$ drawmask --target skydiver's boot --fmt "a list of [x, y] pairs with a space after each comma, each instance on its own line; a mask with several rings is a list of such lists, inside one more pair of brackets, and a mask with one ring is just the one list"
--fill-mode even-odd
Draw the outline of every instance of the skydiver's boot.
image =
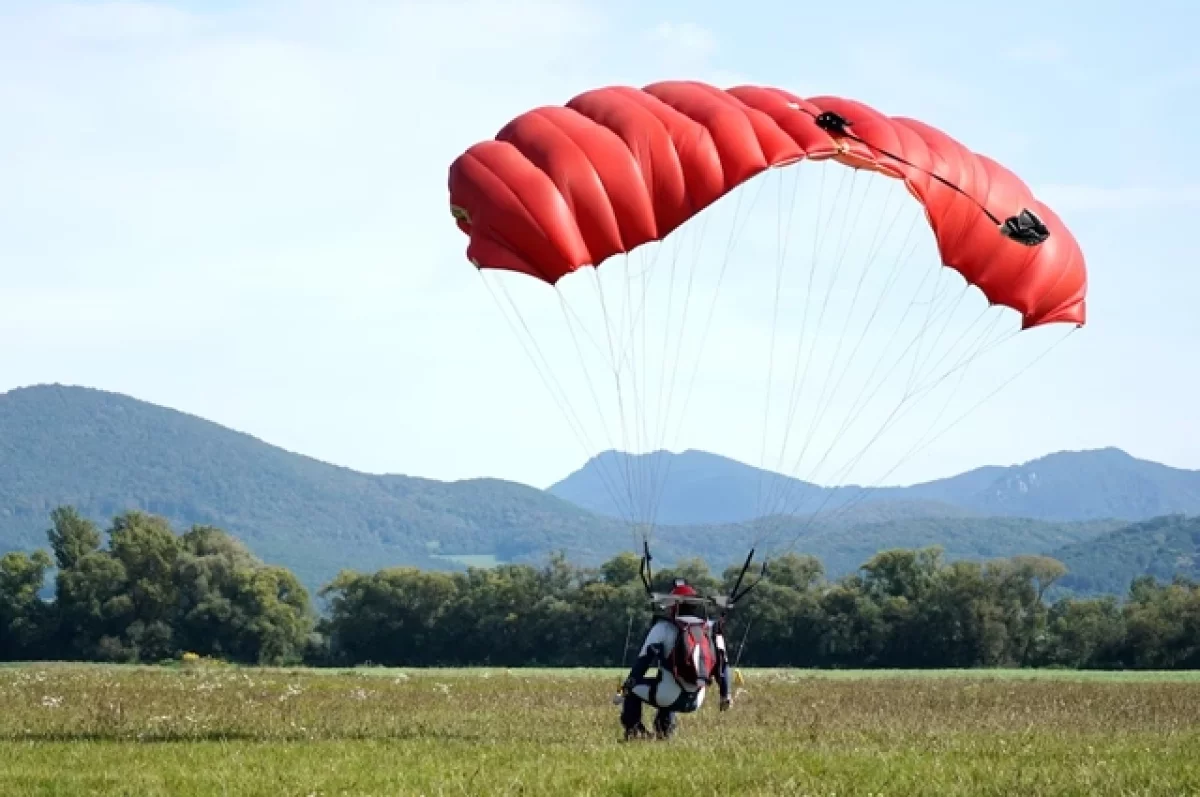
[[640, 722], [635, 727], [625, 727], [624, 736], [625, 741], [629, 741], [647, 739], [651, 737], [649, 730]]
[[633, 694], [625, 694], [621, 715], [621, 723], [624, 729], [624, 737], [626, 741], [649, 738], [651, 734], [642, 722], [642, 701]]
[[677, 729], [678, 722], [676, 712], [660, 709], [656, 713], [654, 723], [655, 735], [658, 740], [668, 740], [673, 737]]

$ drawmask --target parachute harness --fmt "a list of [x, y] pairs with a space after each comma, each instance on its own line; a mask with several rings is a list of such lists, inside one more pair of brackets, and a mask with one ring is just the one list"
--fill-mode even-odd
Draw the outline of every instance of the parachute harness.
[[[768, 564], [764, 560], [759, 575], [755, 580], [742, 586], [753, 562], [756, 550], [752, 547], [745, 560], [734, 584], [727, 596], [715, 597], [696, 596], [687, 598], [694, 601], [698, 598], [706, 605], [714, 603], [720, 610], [717, 622], [717, 629], [723, 633], [725, 621], [739, 602], [747, 596], [767, 576]], [[673, 595], [661, 595], [654, 592], [652, 585], [652, 558], [648, 542], [644, 542], [643, 553], [639, 568], [639, 575], [648, 598], [653, 608], [665, 608], [666, 603], [675, 602], [679, 599]], [[739, 667], [752, 623], [747, 623], [732, 667], [735, 679], [739, 685], [745, 682]], [[683, 583], [680, 578], [675, 585], [679, 586]], [[622, 660], [622, 669], [626, 658], [624, 654]], [[628, 650], [628, 632], [625, 649]]]

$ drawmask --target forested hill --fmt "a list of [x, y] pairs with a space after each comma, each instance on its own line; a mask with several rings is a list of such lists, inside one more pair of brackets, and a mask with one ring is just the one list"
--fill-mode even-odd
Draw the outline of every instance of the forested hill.
[[102, 522], [125, 508], [138, 508], [167, 517], [176, 525], [213, 524], [234, 533], [263, 559], [290, 567], [309, 585], [328, 579], [342, 566], [372, 570], [401, 563], [444, 568], [448, 562], [428, 557], [432, 553], [487, 553], [509, 560], [563, 546], [582, 559], [595, 541], [608, 552], [607, 539], [627, 542], [628, 534], [618, 523], [593, 515], [534, 488], [494, 479], [451, 483], [401, 476], [368, 475], [300, 456], [199, 418], [112, 393], [76, 387], [40, 386], [0, 394], [0, 550], [44, 545], [49, 512], [61, 503], [75, 505], [83, 515]]
[[1059, 585], [1064, 588], [1087, 594], [1123, 594], [1135, 578], [1148, 575], [1161, 582], [1169, 582], [1178, 576], [1200, 581], [1200, 517], [1176, 516], [1156, 518], [1117, 529], [1085, 542], [1072, 543], [1052, 552], [1052, 556], [1065, 564], [1069, 569]]
[[1076, 521], [1115, 518], [1133, 522], [1170, 514], [1200, 514], [1200, 472], [1178, 469], [1132, 457], [1118, 448], [1056, 453], [1013, 467], [983, 467], [949, 478], [906, 487], [867, 489], [852, 487], [830, 489], [768, 473], [736, 461], [702, 451], [658, 452], [637, 457], [607, 451], [550, 488], [550, 492], [599, 514], [621, 516], [604, 488], [603, 475], [625, 471], [660, 473], [662, 492], [657, 521], [669, 524], [718, 522], [735, 523], [753, 518], [761, 512], [760, 496], [764, 486], [783, 479], [789, 499], [797, 506], [835, 508], [846, 502], [935, 502], [981, 516], [1025, 517], [1051, 521]]
[[[499, 480], [474, 480], [448, 483], [404, 476], [363, 474], [292, 453], [196, 417], [115, 394], [85, 388], [42, 386], [0, 394], [0, 551], [44, 547], [51, 509], [68, 503], [103, 526], [118, 512], [134, 507], [167, 517], [178, 529], [196, 523], [215, 525], [236, 535], [264, 560], [290, 568], [312, 589], [328, 581], [343, 567], [370, 571], [403, 563], [431, 568], [457, 567], [469, 557], [515, 562], [541, 561], [553, 550], [563, 550], [575, 563], [595, 563], [634, 546], [629, 527], [538, 489]], [[1052, 551], [1095, 538], [1122, 525], [1108, 521], [1069, 523], [978, 516], [938, 500], [918, 500], [901, 495], [865, 505], [833, 522], [796, 518], [771, 531], [765, 553], [791, 550], [820, 557], [832, 577], [855, 568], [880, 549], [942, 544], [948, 558], [1005, 556]], [[688, 556], [703, 556], [715, 571], [741, 558], [763, 526], [713, 523], [697, 526], [663, 526], [655, 531], [655, 553], [664, 564]]]

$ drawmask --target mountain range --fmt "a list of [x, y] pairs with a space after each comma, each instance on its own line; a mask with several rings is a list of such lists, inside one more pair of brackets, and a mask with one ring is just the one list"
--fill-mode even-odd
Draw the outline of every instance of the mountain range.
[[[497, 478], [444, 482], [408, 476], [366, 474], [307, 458], [197, 417], [113, 393], [86, 388], [51, 385], [17, 389], [0, 395], [0, 552], [45, 546], [50, 510], [68, 503], [102, 524], [126, 508], [162, 514], [180, 528], [197, 523], [219, 526], [239, 536], [263, 559], [290, 567], [313, 590], [344, 568], [368, 570], [403, 564], [432, 568], [457, 568], [469, 563], [542, 561], [550, 551], [562, 550], [574, 561], [595, 563], [634, 546], [635, 539], [599, 484], [599, 468], [619, 464], [623, 455], [609, 452], [545, 491]], [[795, 483], [788, 488], [839, 510], [831, 515], [754, 519], [760, 472], [735, 461], [698, 451], [652, 454], [671, 465], [653, 542], [660, 562], [701, 555], [715, 570], [742, 558], [749, 544], [765, 533], [778, 547], [819, 556], [832, 576], [851, 571], [879, 549], [941, 544], [948, 558], [1051, 553], [1086, 570], [1075, 573], [1080, 590], [1111, 590], [1128, 573], [1107, 568], [1102, 550], [1127, 552], [1146, 537], [1137, 572], [1191, 572], [1190, 551], [1200, 545], [1187, 520], [1152, 521], [1172, 530], [1169, 542], [1156, 542], [1135, 523], [1166, 515], [1200, 514], [1200, 472], [1175, 469], [1108, 449], [1054, 454], [1021, 466], [984, 468], [926, 484], [865, 491]]]
[[786, 496], [788, 508], [832, 510], [845, 505], [898, 502], [942, 504], [973, 515], [1034, 518], [1053, 522], [1107, 519], [1139, 520], [1167, 514], [1200, 514], [1200, 471], [1182, 470], [1135, 458], [1115, 447], [1088, 451], [1055, 453], [1021, 465], [1006, 467], [985, 466], [949, 478], [903, 487], [864, 488], [853, 486], [827, 488], [762, 470], [711, 453], [689, 450], [676, 455], [661, 451], [636, 457], [608, 451], [592, 459], [582, 468], [549, 488], [549, 492], [599, 514], [622, 518], [622, 507], [605, 487], [617, 473], [657, 474], [661, 492], [655, 515], [656, 522], [666, 524], [738, 523], [751, 520], [778, 503], [764, 502], [764, 496]]

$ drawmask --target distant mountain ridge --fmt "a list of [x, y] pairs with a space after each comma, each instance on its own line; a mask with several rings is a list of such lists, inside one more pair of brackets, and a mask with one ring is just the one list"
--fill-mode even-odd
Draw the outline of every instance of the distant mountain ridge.
[[848, 502], [926, 502], [950, 507], [973, 515], [1032, 518], [1049, 521], [1075, 521], [1113, 519], [1132, 521], [1173, 514], [1200, 514], [1200, 472], [1174, 468], [1135, 458], [1115, 447], [1088, 451], [1054, 453], [1013, 467], [988, 466], [943, 479], [905, 487], [864, 488], [852, 487], [827, 488], [760, 470], [728, 458], [690, 449], [678, 454], [659, 452], [638, 457], [608, 451], [596, 457], [579, 470], [549, 488], [549, 492], [596, 513], [619, 518], [627, 514], [604, 487], [604, 474], [620, 473], [624, 468], [659, 473], [661, 496], [655, 520], [662, 524], [733, 523], [751, 520], [763, 511], [760, 489], [773, 481], [784, 483], [794, 507], [834, 509]]
[[[400, 475], [367, 475], [293, 453], [194, 416], [101, 390], [53, 385], [22, 388], [0, 395], [0, 552], [45, 547], [50, 510], [67, 503], [103, 525], [124, 509], [141, 509], [168, 517], [180, 531], [192, 524], [213, 524], [234, 533], [263, 559], [289, 567], [313, 590], [344, 568], [370, 570], [399, 565], [446, 569], [470, 558], [512, 562], [537, 562], [559, 549], [578, 562], [594, 563], [636, 546], [628, 524], [587, 510], [566, 498], [581, 482], [549, 492], [495, 478], [445, 482]], [[1093, 454], [1093, 462], [1060, 467], [987, 468], [914, 488], [889, 488], [841, 517], [793, 517], [754, 523], [738, 522], [736, 509], [753, 500], [759, 474], [734, 461], [694, 451], [673, 463], [672, 474], [686, 476], [673, 490], [694, 489], [677, 500], [703, 519], [700, 523], [658, 526], [654, 533], [655, 555], [662, 563], [699, 555], [715, 570], [739, 560], [764, 527], [774, 532], [764, 554], [791, 550], [819, 557], [832, 577], [852, 570], [880, 549], [941, 544], [948, 558], [1005, 556], [1065, 550], [1120, 530], [1126, 523], [1099, 519], [1126, 506], [1152, 513], [1183, 504], [1192, 487], [1186, 472], [1142, 463], [1118, 452]], [[1050, 516], [1069, 504], [1040, 493], [1066, 485], [1079, 493], [1092, 484], [1112, 485], [1114, 492], [1074, 508], [1082, 522], [1017, 517], [1026, 506]], [[1120, 482], [1121, 467], [1136, 467], [1142, 481]], [[1042, 503], [1013, 501], [1031, 493]], [[986, 516], [999, 505], [1008, 517]]]

